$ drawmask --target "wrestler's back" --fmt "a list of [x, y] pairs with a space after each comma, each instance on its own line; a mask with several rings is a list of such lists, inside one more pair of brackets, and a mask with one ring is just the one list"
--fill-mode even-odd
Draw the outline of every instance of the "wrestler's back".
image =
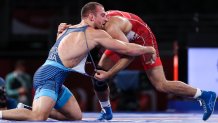
[[[58, 47], [58, 53], [60, 58], [62, 62], [65, 67], [72, 68], [74, 67], [78, 64], [87, 56], [87, 52], [95, 47], [95, 43], [94, 43], [92, 34], [95, 32], [93, 28], [89, 28], [89, 27], [85, 30], [85, 34], [83, 31], [78, 32], [74, 32], [67, 35], [63, 38]], [[72, 28], [77, 28], [82, 26], [76, 25], [74, 26], [69, 27]], [[89, 49], [87, 49], [87, 45], [88, 44]], [[63, 34], [61, 34], [57, 37], [59, 37]], [[87, 37], [87, 43], [86, 45], [86, 39]], [[86, 38], [85, 39], [85, 35], [86, 33]]]
[[122, 11], [114, 10], [109, 10], [111, 11], [107, 11], [107, 16], [118, 16], [123, 17], [128, 19], [132, 25], [132, 31], [136, 32], [139, 35], [144, 35], [141, 33], [148, 33], [145, 35], [150, 35], [148, 34], [152, 32], [151, 31], [147, 24], [139, 17], [136, 15], [135, 14]]
[[155, 37], [149, 26], [138, 16], [132, 13], [125, 12], [116, 10], [109, 10], [111, 11], [107, 11], [107, 16], [120, 16], [128, 19], [132, 25], [132, 31], [138, 35], [133, 34], [135, 35], [129, 39], [131, 43], [132, 42], [135, 42], [137, 44], [149, 46], [153, 46], [155, 48], [158, 58], [159, 56], [159, 54], [157, 42]]

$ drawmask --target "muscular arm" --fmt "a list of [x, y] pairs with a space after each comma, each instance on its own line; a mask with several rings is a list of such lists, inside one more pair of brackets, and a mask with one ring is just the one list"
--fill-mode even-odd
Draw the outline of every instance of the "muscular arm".
[[[111, 50], [118, 53], [130, 56], [138, 56], [143, 54], [150, 53], [152, 54], [155, 53], [155, 49], [152, 47], [146, 47], [139, 45], [131, 43], [127, 43], [129, 41], [126, 39], [122, 38], [123, 41], [115, 39], [114, 39], [106, 32], [102, 30], [94, 30], [92, 34], [92, 40], [94, 40], [94, 42], [106, 48], [107, 49]], [[63, 31], [62, 29], [69, 25], [62, 23], [64, 25], [60, 25], [58, 29], [59, 31], [57, 32], [61, 32]], [[126, 41], [128, 41], [127, 42], [123, 42]]]
[[107, 49], [111, 50], [118, 53], [131, 56], [137, 56], [145, 54], [155, 54], [155, 52], [156, 52], [154, 48], [150, 46], [145, 47], [137, 44], [132, 43], [128, 43], [115, 39], [112, 38], [109, 34], [102, 30], [98, 30], [98, 32], [96, 32], [94, 37], [96, 38], [92, 39], [98, 44], [106, 48]]
[[[107, 58], [106, 55], [103, 55], [99, 63], [99, 67], [100, 66], [105, 69], [106, 67], [107, 72], [99, 70], [95, 76], [98, 80], [103, 80], [109, 78], [113, 76], [120, 71], [127, 67], [134, 59], [134, 57], [129, 56], [125, 56], [120, 59], [119, 60], [115, 65], [107, 63], [111, 62], [110, 59]], [[125, 37], [125, 33], [127, 33], [131, 30], [132, 26], [132, 24], [124, 19], [117, 17], [119, 18], [113, 17], [115, 18], [110, 18], [109, 22], [106, 24], [105, 28], [106, 30], [113, 38], [127, 42], [129, 42], [126, 36]], [[147, 62], [148, 64], [149, 62], [151, 63], [155, 60], [156, 56], [155, 54], [152, 54], [152, 58], [151, 61]], [[111, 66], [108, 66], [109, 65]]]
[[[131, 23], [127, 20], [123, 20], [122, 18], [111, 17], [108, 23], [106, 24], [105, 29], [112, 37], [113, 38], [117, 39], [122, 41], [129, 42], [129, 41], [124, 33], [124, 32], [128, 32], [130, 31], [132, 27]], [[107, 69], [108, 70], [107, 74], [107, 78], [109, 78], [113, 76], [120, 71], [127, 67], [134, 59], [134, 57], [125, 55], [125, 56], [122, 57], [114, 66], [110, 66], [110, 69]], [[99, 62], [99, 66], [102, 66], [100, 67], [105, 68], [105, 63], [102, 63], [107, 60], [105, 55], [103, 55], [100, 60]], [[108, 68], [108, 66], [106, 67]]]
[[108, 76], [107, 74], [108, 78], [112, 77], [120, 71], [126, 68], [134, 59], [134, 57], [124, 56], [126, 57], [122, 57], [109, 71], [107, 71]]
[[112, 38], [120, 40], [125, 42], [129, 42], [129, 41], [126, 36], [125, 33], [129, 33], [127, 32], [131, 31], [132, 27], [132, 24], [127, 19], [119, 17], [111, 17], [108, 22], [107, 22], [105, 26], [105, 30]]

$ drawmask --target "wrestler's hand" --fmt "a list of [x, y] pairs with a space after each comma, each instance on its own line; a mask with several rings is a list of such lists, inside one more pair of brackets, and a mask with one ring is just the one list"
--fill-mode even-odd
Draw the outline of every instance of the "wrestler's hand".
[[60, 23], [58, 27], [58, 34], [62, 33], [64, 30], [70, 26], [72, 26], [66, 23]]
[[153, 51], [150, 55], [150, 56], [149, 60], [145, 63], [148, 64], [154, 64], [156, 60], [156, 56], [157, 58], [156, 53], [156, 51], [153, 47]]
[[99, 81], [103, 81], [108, 78], [110, 77], [109, 72], [108, 72], [101, 70], [96, 70], [95, 76], [94, 77]]
[[156, 60], [157, 56], [156, 57], [156, 53], [153, 53], [151, 57], [151, 64], [154, 64]]

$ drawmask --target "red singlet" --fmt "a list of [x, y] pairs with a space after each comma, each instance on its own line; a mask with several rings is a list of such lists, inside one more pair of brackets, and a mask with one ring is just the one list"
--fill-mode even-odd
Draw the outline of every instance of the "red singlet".
[[[132, 69], [137, 69], [142, 70], [142, 69], [146, 70], [154, 67], [162, 65], [161, 60], [159, 56], [159, 53], [157, 44], [156, 39], [154, 35], [151, 30], [145, 22], [140, 18], [138, 16], [131, 13], [120, 11], [114, 10], [110, 10], [112, 11], [107, 11], [107, 16], [120, 16], [126, 18], [131, 22], [132, 26], [132, 30], [126, 35], [130, 43], [134, 43], [139, 44], [145, 46], [152, 46], [156, 49], [157, 57], [157, 58], [154, 64], [145, 64], [148, 58], [146, 55], [142, 55], [138, 57], [130, 64], [129, 68]], [[120, 59], [121, 55], [118, 54], [109, 50], [107, 50], [103, 53], [113, 61], [116, 62]]]

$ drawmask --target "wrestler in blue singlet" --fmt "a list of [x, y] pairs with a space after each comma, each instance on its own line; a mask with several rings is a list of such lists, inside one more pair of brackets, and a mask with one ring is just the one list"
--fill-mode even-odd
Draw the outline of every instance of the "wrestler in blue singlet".
[[58, 47], [63, 38], [70, 33], [75, 32], [84, 32], [84, 35], [88, 26], [82, 26], [84, 27], [74, 28], [68, 28], [62, 36], [58, 38], [56, 42], [53, 46], [50, 51], [47, 59], [45, 63], [35, 72], [34, 77], [34, 81], [33, 85], [35, 90], [36, 90], [34, 98], [35, 99], [39, 98], [41, 96], [47, 96], [52, 98], [56, 103], [55, 107], [54, 108], [58, 109], [62, 108], [69, 99], [73, 94], [70, 92], [68, 88], [63, 85], [63, 83], [68, 74], [73, 71], [83, 73], [81, 74], [86, 74], [84, 69], [86, 60], [88, 55], [76, 66], [73, 68], [68, 68], [64, 66], [58, 54]]

